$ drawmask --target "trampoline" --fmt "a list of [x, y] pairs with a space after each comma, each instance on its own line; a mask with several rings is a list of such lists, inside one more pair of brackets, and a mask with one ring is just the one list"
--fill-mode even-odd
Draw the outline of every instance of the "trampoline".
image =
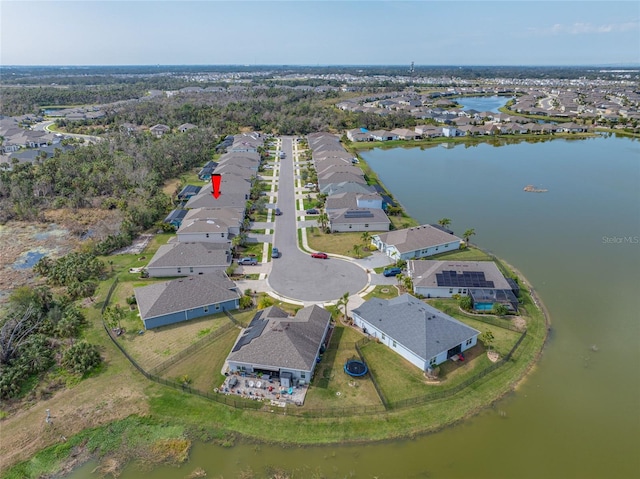
[[350, 359], [345, 363], [344, 368], [345, 373], [353, 377], [360, 377], [365, 375], [369, 371], [365, 363], [359, 360], [354, 359]]

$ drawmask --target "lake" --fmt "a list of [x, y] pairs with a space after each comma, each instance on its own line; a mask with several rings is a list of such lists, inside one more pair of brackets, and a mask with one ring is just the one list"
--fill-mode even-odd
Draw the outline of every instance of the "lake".
[[[531, 281], [551, 313], [552, 331], [542, 359], [516, 391], [479, 415], [438, 433], [410, 440], [364, 445], [297, 448], [242, 444], [231, 448], [196, 444], [190, 462], [179, 469], [167, 466], [144, 474], [146, 478], [166, 479], [186, 476], [197, 467], [203, 467], [211, 478], [263, 477], [273, 467], [285, 469], [296, 478], [541, 478], [632, 478], [640, 469], [640, 374], [640, 323], [636, 305], [640, 280], [640, 141], [605, 137], [582, 140], [557, 140], [540, 143], [522, 143], [499, 147], [482, 144], [471, 147], [375, 150], [361, 154], [407, 211], [422, 223], [433, 223], [444, 217], [452, 219], [451, 228], [458, 234], [471, 227], [477, 232], [471, 240], [510, 262]], [[139, 478], [140, 472], [131, 466], [121, 475], [122, 479]], [[86, 478], [94, 465], [88, 464], [70, 477]], [[549, 190], [545, 193], [529, 193], [522, 190], [528, 184]]]
[[456, 98], [455, 101], [463, 106], [462, 110], [475, 110], [479, 112], [489, 111], [495, 113], [499, 113], [498, 109], [504, 106], [512, 97], [500, 96], [483, 96], [481, 97], [464, 97]]

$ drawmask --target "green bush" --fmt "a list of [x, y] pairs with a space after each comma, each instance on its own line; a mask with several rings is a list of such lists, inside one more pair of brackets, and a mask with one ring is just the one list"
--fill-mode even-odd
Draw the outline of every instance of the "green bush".
[[102, 359], [98, 350], [97, 346], [86, 342], [79, 342], [68, 348], [63, 354], [62, 365], [71, 372], [77, 373], [83, 375], [99, 365], [101, 363]]

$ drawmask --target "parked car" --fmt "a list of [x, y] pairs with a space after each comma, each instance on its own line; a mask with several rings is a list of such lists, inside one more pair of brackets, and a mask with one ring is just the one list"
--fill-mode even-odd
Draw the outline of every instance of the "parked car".
[[272, 258], [278, 258], [282, 255], [281, 254], [277, 247], [273, 247], [272, 250]]
[[313, 189], [317, 186], [313, 183], [308, 183], [304, 185], [304, 188], [311, 189]]
[[282, 215], [282, 213], [280, 209], [278, 208], [276, 208], [274, 213], [277, 217], [278, 216]]
[[328, 255], [325, 253], [321, 252], [318, 252], [311, 254], [312, 259], [313, 258], [324, 259], [328, 259]]
[[401, 274], [402, 271], [401, 268], [395, 267], [390, 267], [392, 268], [388, 268], [384, 269], [383, 274], [386, 277], [395, 276], [399, 274]]
[[238, 264], [243, 265], [257, 265], [257, 259], [253, 257], [244, 257], [238, 260]]
[[314, 208], [311, 208], [306, 210], [306, 214], [310, 215], [315, 214], [319, 214], [319, 212], [318, 210]]

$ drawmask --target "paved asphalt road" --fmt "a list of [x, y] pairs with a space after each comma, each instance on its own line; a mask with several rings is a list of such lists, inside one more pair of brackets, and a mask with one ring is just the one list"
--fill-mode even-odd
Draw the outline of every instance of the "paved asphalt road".
[[354, 263], [336, 258], [324, 260], [311, 258], [309, 254], [298, 250], [297, 238], [293, 154], [293, 141], [291, 137], [282, 137], [282, 149], [285, 153], [286, 157], [280, 161], [280, 174], [278, 188], [278, 206], [283, 214], [275, 218], [274, 246], [282, 252], [282, 257], [273, 260], [271, 273], [267, 279], [269, 285], [274, 291], [282, 296], [303, 301], [333, 301], [338, 299], [345, 293], [355, 294], [365, 287], [368, 279], [366, 271]]

